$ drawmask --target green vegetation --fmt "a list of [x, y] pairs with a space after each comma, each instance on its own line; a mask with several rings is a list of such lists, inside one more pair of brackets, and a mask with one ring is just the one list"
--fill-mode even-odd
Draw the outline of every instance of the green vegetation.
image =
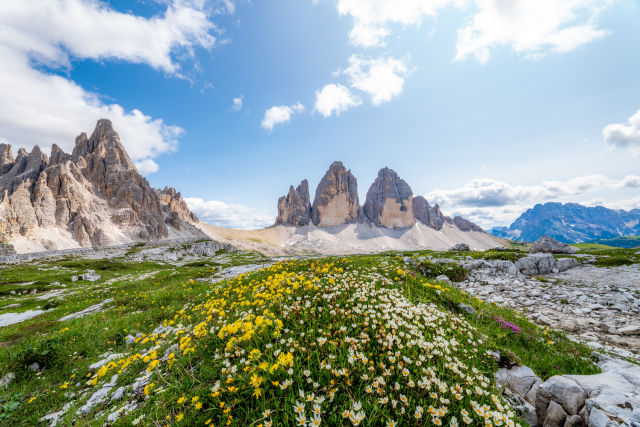
[[[0, 268], [0, 314], [39, 309], [46, 311], [35, 318], [0, 328], [0, 378], [11, 371], [17, 377], [0, 396], [0, 421], [10, 425], [36, 425], [41, 417], [70, 405], [60, 420], [61, 424], [103, 425], [111, 413], [122, 410], [115, 425], [145, 424], [216, 425], [294, 425], [303, 415], [308, 422], [321, 418], [323, 425], [341, 425], [351, 419], [366, 425], [380, 425], [392, 420], [403, 424], [421, 419], [448, 424], [455, 413], [462, 424], [462, 408], [471, 422], [479, 424], [485, 405], [511, 422], [520, 422], [491, 383], [497, 368], [523, 362], [544, 379], [560, 373], [587, 374], [598, 372], [588, 349], [567, 339], [562, 333], [537, 326], [511, 310], [484, 302], [433, 278], [443, 274], [457, 281], [467, 273], [455, 264], [422, 261], [411, 271], [403, 261], [403, 256], [480, 256], [476, 253], [418, 252], [279, 262], [255, 272], [212, 283], [220, 269], [265, 261], [256, 253], [223, 253], [178, 267], [162, 263], [71, 259], [34, 263]], [[125, 392], [121, 401], [104, 400], [83, 413], [76, 413], [97, 390], [113, 379]], [[60, 318], [103, 302], [102, 310], [61, 323]], [[102, 276], [97, 282], [71, 281], [71, 276], [81, 274], [91, 268]], [[523, 256], [519, 251], [486, 252], [487, 257], [510, 257]], [[101, 367], [90, 369], [89, 365], [106, 358], [106, 354], [118, 355]], [[502, 358], [497, 363], [486, 351], [500, 351]], [[474, 308], [473, 315], [461, 308], [461, 303]], [[28, 368], [37, 362], [37, 372]]]
[[607, 247], [630, 248], [640, 248], [640, 236], [621, 236], [616, 238], [596, 240], [590, 243], [606, 245]]

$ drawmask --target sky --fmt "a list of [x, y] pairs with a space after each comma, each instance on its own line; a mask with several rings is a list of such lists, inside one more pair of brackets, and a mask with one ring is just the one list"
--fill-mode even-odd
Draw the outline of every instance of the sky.
[[137, 167], [154, 187], [175, 186], [201, 220], [226, 227], [257, 228], [275, 223], [277, 198], [307, 177], [312, 194], [331, 162], [340, 159], [358, 180], [361, 204], [379, 169], [388, 165], [409, 183], [414, 193], [440, 204], [445, 215], [462, 215], [486, 228], [509, 224], [527, 208], [549, 201], [576, 202], [619, 209], [640, 208], [640, 3], [632, 0], [265, 0], [33, 0], [26, 2], [0, 2], [0, 141], [30, 150], [35, 144], [48, 151], [53, 142], [70, 152], [79, 132], [91, 133], [98, 118], [110, 118]]

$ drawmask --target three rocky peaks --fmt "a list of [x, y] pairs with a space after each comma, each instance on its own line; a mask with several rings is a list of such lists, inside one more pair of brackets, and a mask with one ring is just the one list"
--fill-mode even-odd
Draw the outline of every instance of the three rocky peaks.
[[276, 224], [281, 225], [306, 226], [312, 224], [319, 227], [327, 227], [362, 222], [369, 222], [376, 226], [397, 229], [412, 227], [418, 221], [435, 230], [441, 230], [445, 224], [449, 224], [463, 231], [483, 231], [479, 226], [459, 216], [452, 218], [443, 215], [438, 204], [432, 207], [422, 196], [414, 196], [409, 185], [397, 175], [395, 171], [386, 167], [380, 170], [377, 177], [367, 192], [365, 203], [361, 207], [359, 203], [356, 177], [339, 161], [335, 161], [330, 167], [318, 185], [313, 203], [310, 203], [309, 187], [306, 179], [296, 188], [291, 186], [288, 194], [278, 199], [278, 213]]
[[14, 159], [10, 145], [0, 143], [0, 240], [14, 240], [20, 237], [36, 242], [44, 249], [60, 248], [60, 240], [67, 246], [102, 246], [133, 241], [158, 240], [171, 237], [203, 237], [202, 233], [193, 225], [199, 221], [189, 210], [180, 194], [172, 188], [162, 190], [152, 189], [146, 179], [139, 174], [109, 120], [103, 119], [98, 121], [95, 129], [89, 138], [84, 132], [76, 138], [73, 153], [67, 154], [54, 144], [49, 158], [36, 145], [30, 153], [21, 148]]

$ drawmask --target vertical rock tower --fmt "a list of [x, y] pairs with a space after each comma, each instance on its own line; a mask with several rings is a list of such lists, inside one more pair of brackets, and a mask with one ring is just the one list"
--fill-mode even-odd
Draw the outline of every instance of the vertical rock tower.
[[413, 198], [412, 191], [409, 185], [396, 174], [398, 173], [386, 167], [379, 171], [377, 178], [368, 190], [365, 203], [363, 207], [363, 212], [366, 217], [377, 226], [381, 226], [393, 229], [411, 227], [415, 223], [413, 207]]
[[278, 215], [276, 220], [276, 224], [288, 224], [296, 226], [305, 226], [310, 224], [311, 218], [311, 209], [308, 182], [305, 178], [297, 188], [290, 186], [288, 195], [278, 198]]
[[320, 227], [337, 226], [356, 222], [358, 218], [359, 206], [359, 202], [357, 190], [357, 181], [350, 171], [346, 169], [341, 161], [335, 161], [331, 165], [317, 187], [311, 213], [313, 224]]

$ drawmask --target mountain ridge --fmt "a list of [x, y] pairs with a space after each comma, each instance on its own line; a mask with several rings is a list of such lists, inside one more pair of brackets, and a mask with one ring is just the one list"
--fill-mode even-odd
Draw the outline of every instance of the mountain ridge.
[[491, 234], [497, 237], [520, 241], [534, 241], [545, 235], [565, 243], [580, 243], [592, 241], [640, 234], [640, 209], [633, 209], [628, 211], [611, 209], [601, 206], [590, 207], [575, 203], [548, 202], [544, 204], [538, 204], [524, 212], [508, 227], [495, 227], [489, 230]]

